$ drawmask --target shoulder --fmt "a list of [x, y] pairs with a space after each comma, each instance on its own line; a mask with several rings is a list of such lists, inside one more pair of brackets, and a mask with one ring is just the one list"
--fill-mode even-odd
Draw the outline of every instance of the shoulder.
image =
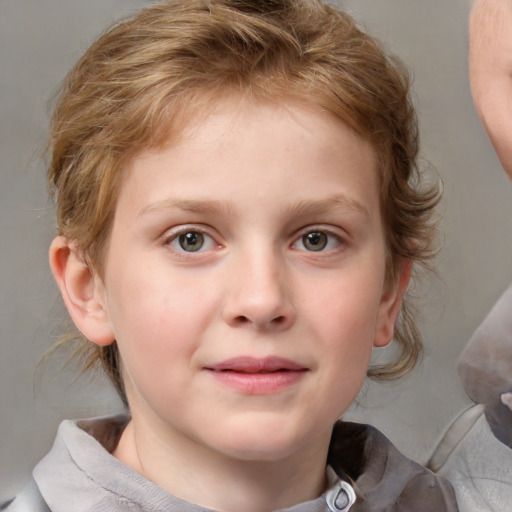
[[[49, 453], [35, 466], [30, 483], [12, 500], [0, 505], [0, 512], [48, 512], [57, 506], [65, 505], [70, 499], [77, 500], [83, 510], [101, 510], [106, 508], [96, 507], [96, 503], [108, 494], [99, 484], [95, 486], [94, 481], [101, 481], [102, 476], [119, 475], [122, 471], [121, 464], [109, 453], [114, 449], [118, 439], [129, 418], [124, 414], [105, 417], [81, 420], [65, 420], [60, 424], [54, 444]], [[73, 508], [78, 511], [77, 505]]]
[[[434, 454], [432, 460], [441, 475], [445, 475], [454, 485], [459, 503], [463, 510], [475, 510], [498, 511], [508, 510], [512, 501], [512, 449], [499, 441], [493, 434], [483, 414], [481, 406], [475, 406], [459, 417], [452, 425]], [[474, 417], [469, 417], [470, 412]]]
[[44, 500], [35, 481], [32, 479], [30, 483], [13, 499], [5, 503], [0, 505], [0, 511], [5, 512], [51, 512]]
[[339, 421], [334, 428], [329, 455], [329, 463], [341, 478], [347, 478], [352, 482], [358, 498], [354, 510], [362, 512], [373, 510], [376, 504], [383, 508], [403, 512], [454, 512], [458, 510], [453, 489], [448, 481], [406, 457], [396, 449], [386, 436], [372, 426]]

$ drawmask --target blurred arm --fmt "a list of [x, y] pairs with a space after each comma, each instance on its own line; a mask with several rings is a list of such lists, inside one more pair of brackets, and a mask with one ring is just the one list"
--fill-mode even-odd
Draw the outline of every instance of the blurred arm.
[[470, 47], [469, 57], [471, 89], [476, 109], [505, 171], [512, 179], [512, 0], [475, 0], [470, 18]]

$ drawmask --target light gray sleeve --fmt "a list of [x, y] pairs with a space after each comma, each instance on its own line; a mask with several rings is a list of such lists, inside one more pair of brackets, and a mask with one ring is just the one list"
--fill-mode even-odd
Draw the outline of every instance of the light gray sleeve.
[[462, 353], [458, 362], [458, 372], [466, 393], [474, 402], [485, 405], [485, 415], [493, 433], [500, 441], [512, 448], [512, 415], [510, 395], [512, 391], [512, 286], [507, 289], [475, 332]]
[[31, 481], [11, 503], [5, 509], [1, 509], [5, 512], [51, 512], [41, 495], [36, 483], [33, 479]]

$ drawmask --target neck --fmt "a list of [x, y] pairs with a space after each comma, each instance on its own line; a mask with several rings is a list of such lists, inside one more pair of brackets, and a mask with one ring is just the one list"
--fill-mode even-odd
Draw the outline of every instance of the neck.
[[148, 432], [148, 425], [139, 423], [135, 417], [127, 426], [114, 453], [117, 458], [169, 493], [183, 500], [223, 512], [232, 512], [243, 510], [249, 512], [263, 512], [290, 507], [296, 504], [316, 498], [324, 491], [326, 484], [326, 463], [330, 432], [321, 434], [315, 443], [279, 460], [242, 460], [219, 454], [176, 433], [162, 435], [152, 430]]

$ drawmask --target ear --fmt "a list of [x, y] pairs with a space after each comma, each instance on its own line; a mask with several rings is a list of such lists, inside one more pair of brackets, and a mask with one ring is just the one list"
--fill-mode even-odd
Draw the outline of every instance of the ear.
[[110, 322], [104, 296], [105, 292], [102, 280], [84, 261], [75, 242], [62, 236], [57, 236], [51, 244], [49, 254], [50, 266], [61, 293], [63, 300], [70, 315], [76, 326], [88, 340], [98, 345], [105, 346], [113, 342], [115, 338]]
[[402, 262], [400, 270], [394, 281], [386, 284], [381, 300], [377, 322], [376, 333], [374, 342], [374, 346], [379, 347], [383, 347], [387, 345], [392, 341], [394, 333], [395, 323], [402, 304], [402, 300], [410, 280], [412, 264], [412, 260], [406, 260]]

